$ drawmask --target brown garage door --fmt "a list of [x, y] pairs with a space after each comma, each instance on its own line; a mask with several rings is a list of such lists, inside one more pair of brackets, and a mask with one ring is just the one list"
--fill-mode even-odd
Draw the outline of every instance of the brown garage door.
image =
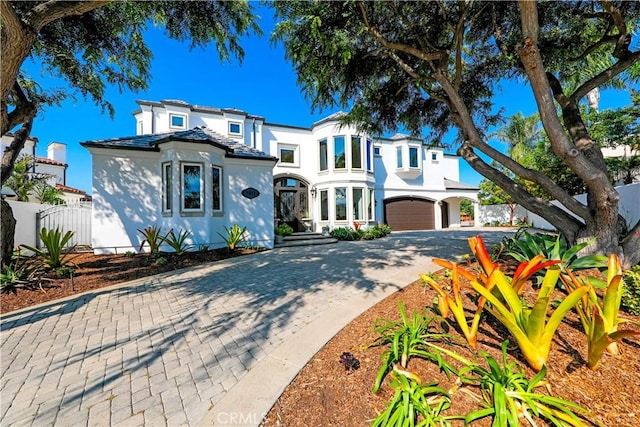
[[434, 202], [421, 199], [411, 198], [403, 198], [384, 201], [384, 207], [385, 221], [392, 229], [397, 231], [406, 230], [416, 230], [435, 229]]

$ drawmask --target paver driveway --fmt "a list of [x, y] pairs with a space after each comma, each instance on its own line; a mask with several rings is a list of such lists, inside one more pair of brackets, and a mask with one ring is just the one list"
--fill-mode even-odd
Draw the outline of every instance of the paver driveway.
[[[0, 424], [8, 426], [196, 425], [208, 419], [207, 414], [243, 376], [285, 343], [296, 343], [298, 339], [315, 340], [318, 348], [327, 340], [324, 336], [310, 337], [300, 332], [336, 307], [349, 306], [357, 301], [366, 308], [390, 293], [416, 280], [419, 273], [435, 270], [430, 261], [433, 256], [448, 258], [469, 252], [466, 238], [479, 233], [490, 243], [499, 241], [507, 232], [480, 230], [440, 231], [395, 233], [384, 239], [366, 242], [346, 242], [325, 246], [285, 248], [144, 279], [5, 315], [0, 322], [1, 359]], [[332, 319], [333, 333], [359, 313], [353, 313], [341, 319]], [[313, 348], [300, 348], [308, 360], [313, 354]], [[280, 391], [289, 381], [281, 378], [275, 388]]]

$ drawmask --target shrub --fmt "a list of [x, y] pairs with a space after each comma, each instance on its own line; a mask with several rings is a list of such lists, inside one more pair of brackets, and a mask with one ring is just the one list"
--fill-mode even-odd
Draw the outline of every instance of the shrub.
[[344, 227], [339, 227], [334, 229], [330, 233], [332, 237], [338, 240], [348, 241], [359, 240], [359, 234], [350, 228]]
[[42, 258], [44, 263], [51, 269], [57, 269], [61, 267], [65, 267], [71, 265], [71, 259], [69, 253], [74, 250], [75, 245], [65, 249], [65, 247], [74, 235], [74, 231], [68, 231], [62, 235], [62, 231], [58, 227], [54, 230], [47, 230], [46, 228], [42, 228], [39, 236], [43, 243], [46, 249], [44, 252], [42, 249], [32, 247], [27, 245], [21, 245], [24, 247], [32, 251], [38, 256]]
[[624, 275], [624, 288], [621, 301], [621, 307], [630, 314], [636, 315], [640, 315], [640, 264], [626, 271]]
[[293, 228], [284, 222], [283, 224], [276, 226], [274, 231], [276, 235], [284, 236], [288, 236], [292, 234], [293, 232]]

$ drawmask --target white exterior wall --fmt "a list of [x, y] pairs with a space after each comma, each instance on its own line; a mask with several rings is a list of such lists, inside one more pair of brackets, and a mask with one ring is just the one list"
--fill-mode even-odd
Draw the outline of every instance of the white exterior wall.
[[92, 244], [95, 253], [123, 253], [127, 251], [136, 251], [139, 247], [143, 237], [137, 230], [156, 224], [163, 225], [161, 219], [161, 196], [162, 192], [160, 174], [160, 153], [139, 152], [130, 150], [118, 150], [90, 149], [93, 160], [93, 170], [92, 195], [93, 199], [92, 218]]
[[[273, 163], [269, 161], [224, 158], [224, 150], [207, 145], [178, 143], [170, 143], [162, 146], [162, 152], [145, 152], [129, 150], [114, 150], [90, 148], [93, 158], [93, 233], [92, 244], [95, 253], [119, 253], [138, 250], [143, 239], [142, 234], [137, 230], [156, 225], [161, 227], [163, 234], [172, 229], [177, 234], [181, 231], [192, 231], [187, 243], [197, 248], [206, 245], [212, 248], [227, 246], [218, 233], [226, 236], [225, 226], [230, 227], [234, 224], [248, 227], [247, 236], [251, 243], [269, 248], [273, 246]], [[183, 214], [180, 209], [180, 162], [202, 163], [204, 175], [204, 212]], [[163, 190], [161, 174], [163, 162], [171, 161], [173, 174], [172, 213], [162, 213]], [[221, 166], [223, 171], [222, 196], [223, 213], [212, 213], [212, 165]], [[249, 200], [241, 195], [241, 190], [252, 186], [261, 192], [257, 198]], [[171, 250], [167, 245], [162, 250]], [[149, 250], [146, 244], [143, 250]]]
[[23, 245], [25, 244], [31, 246], [36, 247], [38, 238], [36, 222], [36, 216], [39, 211], [51, 207], [51, 205], [44, 205], [37, 203], [24, 202], [7, 200], [13, 212], [13, 215], [16, 220], [14, 239], [14, 246]]

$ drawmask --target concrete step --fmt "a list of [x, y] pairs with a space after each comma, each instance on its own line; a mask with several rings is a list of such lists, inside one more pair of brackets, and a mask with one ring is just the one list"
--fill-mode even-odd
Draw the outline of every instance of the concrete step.
[[300, 232], [298, 233], [293, 233], [292, 235], [284, 237], [283, 242], [274, 244], [275, 248], [282, 247], [303, 246], [314, 245], [323, 245], [336, 243], [338, 240], [329, 236], [325, 236], [320, 233], [304, 232]]

